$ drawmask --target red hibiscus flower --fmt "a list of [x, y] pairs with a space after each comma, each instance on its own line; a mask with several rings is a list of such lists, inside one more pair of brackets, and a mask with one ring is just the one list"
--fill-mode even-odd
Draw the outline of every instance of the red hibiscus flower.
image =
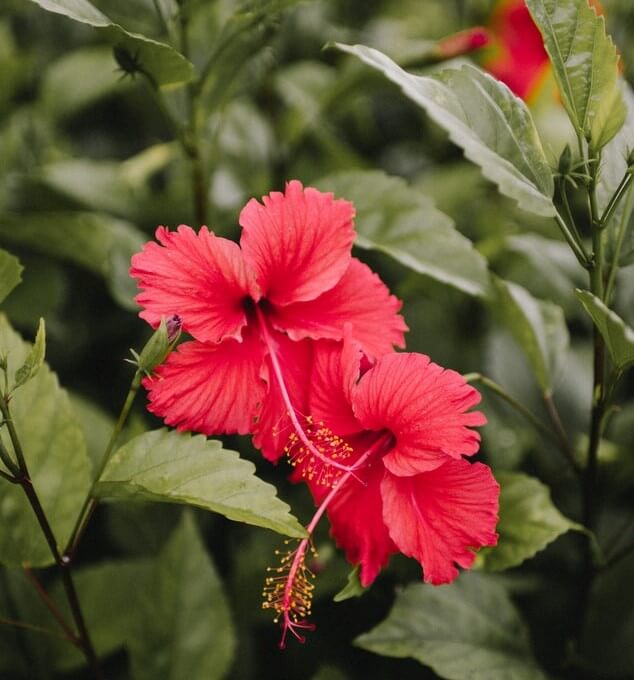
[[[383, 356], [359, 378], [361, 355], [355, 343], [346, 341], [344, 349], [334, 343], [316, 343], [310, 400], [311, 412], [317, 423], [324, 422], [350, 446], [346, 463], [354, 472], [344, 485], [335, 482], [335, 493], [327, 508], [334, 538], [345, 551], [350, 563], [359, 564], [362, 585], [369, 585], [394, 552], [401, 552], [418, 560], [423, 568], [425, 581], [434, 584], [449, 583], [459, 574], [455, 565], [471, 567], [478, 547], [495, 544], [499, 488], [488, 467], [480, 463], [469, 464], [463, 457], [475, 454], [479, 447], [479, 434], [471, 428], [486, 423], [483, 413], [468, 410], [480, 401], [480, 395], [459, 373], [441, 368], [422, 354], [394, 353]], [[307, 455], [296, 465], [295, 478], [306, 477], [316, 502], [322, 502], [330, 491], [314, 473], [315, 462]]]
[[[160, 226], [155, 235], [159, 243], [151, 242], [132, 258], [131, 275], [136, 278], [141, 291], [135, 300], [144, 308], [139, 315], [156, 328], [162, 318], [177, 314], [193, 340], [180, 345], [150, 379], [143, 381], [149, 393], [150, 410], [178, 429], [206, 433], [252, 433], [256, 414], [268, 399], [267, 418], [280, 420], [287, 411], [295, 415], [294, 394], [282, 371], [290, 355], [301, 354], [310, 345], [303, 338], [341, 339], [344, 322], [351, 322], [355, 338], [370, 356], [378, 356], [401, 344], [406, 327], [398, 312], [400, 303], [369, 268], [351, 256], [354, 208], [350, 203], [292, 181], [287, 184], [285, 193], [273, 192], [260, 203], [253, 199], [243, 208], [239, 219], [242, 229], [240, 245], [215, 235], [203, 226], [198, 233], [183, 224], [174, 233]], [[278, 442], [276, 438], [262, 432], [259, 442], [271, 453]]]
[[[417, 560], [423, 568], [424, 580], [432, 584], [450, 583], [458, 576], [457, 566], [470, 568], [480, 547], [497, 544], [499, 487], [488, 466], [481, 463], [470, 464], [464, 457], [477, 453], [480, 435], [471, 428], [485, 423], [484, 414], [468, 410], [479, 402], [481, 395], [456, 372], [439, 367], [423, 355], [407, 353], [383, 354], [372, 367], [347, 331], [344, 342], [317, 341], [313, 348], [313, 365], [308, 402], [312, 414], [307, 430], [312, 447], [291, 433], [286, 451], [294, 468], [293, 481], [306, 480], [319, 507], [307, 528], [309, 537], [325, 511], [331, 521], [331, 532], [351, 563], [360, 565], [360, 582], [368, 587], [393, 553], [400, 552]], [[289, 632], [303, 643], [302, 629], [314, 628], [308, 621], [313, 588], [312, 575], [304, 560], [311, 546], [307, 537], [293, 550], [286, 551], [265, 581], [263, 608], [273, 609], [282, 627], [281, 648]]]
[[[482, 63], [486, 70], [503, 82], [516, 94], [524, 100], [530, 101], [536, 98], [550, 71], [549, 59], [543, 45], [542, 37], [529, 12], [524, 0], [499, 0], [491, 16], [488, 27], [493, 38], [490, 56]], [[589, 0], [598, 14], [602, 14], [603, 10], [598, 0]]]

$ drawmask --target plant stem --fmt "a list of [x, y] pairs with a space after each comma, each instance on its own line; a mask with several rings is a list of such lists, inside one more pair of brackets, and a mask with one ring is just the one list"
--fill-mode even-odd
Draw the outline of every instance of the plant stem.
[[608, 273], [605, 291], [605, 298], [606, 304], [609, 304], [613, 294], [616, 280], [616, 276], [619, 268], [620, 255], [632, 208], [632, 204], [634, 200], [634, 185], [630, 184], [625, 201], [625, 205], [619, 226], [614, 252]]
[[30, 567], [25, 565], [24, 570], [25, 574], [44, 604], [58, 623], [64, 632], [64, 638], [76, 646], [80, 646], [79, 641], [75, 633], [69, 625], [55, 603], [49, 595], [41, 583], [37, 578]]
[[136, 370], [115, 426], [95, 474], [93, 482], [85, 500], [70, 538], [64, 552], [65, 557], [68, 561], [72, 561], [84, 532], [97, 505], [97, 501], [94, 497], [95, 487], [103, 473], [121, 433], [140, 387], [142, 371]]
[[39, 633], [67, 641], [69, 641], [67, 637], [47, 628], [26, 622], [0, 617], [0, 625], [4, 625]]
[[8, 430], [16, 458], [18, 460], [19, 474], [17, 481], [22, 487], [33, 510], [59, 571], [74, 621], [78, 631], [77, 644], [85, 655], [95, 677], [99, 680], [103, 678], [97, 657], [89, 634], [87, 629], [70, 570], [70, 562], [61, 555], [52, 529], [32, 482], [19, 438], [10, 414], [8, 398], [4, 395], [0, 400], [0, 409]]
[[20, 471], [19, 468], [13, 460], [1, 440], [0, 441], [0, 458], [12, 475], [8, 475], [1, 470], [2, 476], [7, 478], [11, 481], [16, 481], [16, 479], [19, 475]]
[[[551, 398], [544, 397], [549, 413], [557, 430], [553, 431], [527, 408], [504, 390], [505, 389], [489, 378], [479, 373], [471, 373], [463, 376], [468, 383], [478, 382], [489, 389], [504, 400], [527, 420], [544, 436], [557, 444], [576, 474], [580, 475], [580, 469], [578, 464], [574, 457], [573, 453], [555, 407]], [[554, 409], [554, 418], [550, 408]]]
[[561, 216], [557, 211], [554, 217], [564, 237], [580, 264], [584, 269], [588, 269], [591, 265], [591, 261], [581, 241], [577, 240], [564, 219]]
[[563, 426], [560, 416], [553, 399], [552, 394], [548, 393], [543, 396], [545, 404], [551, 420], [554, 426], [560, 449], [577, 475], [581, 476], [581, 469], [574, 455], [574, 451], [571, 445], [567, 434]]
[[632, 184], [634, 168], [629, 167], [611, 198], [599, 220], [600, 228], [602, 229], [606, 227], [615, 210]]

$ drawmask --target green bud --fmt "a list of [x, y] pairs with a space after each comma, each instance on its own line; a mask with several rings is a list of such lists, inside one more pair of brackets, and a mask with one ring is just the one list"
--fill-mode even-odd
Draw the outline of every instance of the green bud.
[[568, 175], [572, 169], [572, 155], [570, 147], [567, 143], [560, 156], [558, 168], [561, 175], [564, 176]]
[[167, 320], [163, 317], [160, 324], [141, 351], [140, 355], [131, 350], [135, 360], [132, 362], [144, 373], [148, 376], [152, 374], [153, 370], [165, 360], [174, 347], [180, 335], [181, 329], [181, 320], [177, 315], [173, 315]]

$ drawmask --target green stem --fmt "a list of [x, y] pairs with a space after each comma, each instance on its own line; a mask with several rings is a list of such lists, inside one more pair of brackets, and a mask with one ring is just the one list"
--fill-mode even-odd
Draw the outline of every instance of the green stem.
[[0, 409], [8, 429], [14, 452], [18, 461], [19, 473], [17, 480], [22, 487], [36, 517], [60, 573], [67, 598], [78, 633], [77, 642], [92, 669], [95, 678], [101, 680], [103, 677], [91, 639], [87, 629], [70, 570], [70, 563], [60, 553], [54, 534], [31, 479], [19, 438], [10, 414], [8, 398], [4, 395], [0, 400]]
[[543, 397], [549, 416], [554, 427], [560, 449], [575, 473], [581, 477], [581, 469], [575, 457], [574, 452], [567, 434], [563, 426], [560, 416], [553, 399], [552, 394], [546, 393]]
[[554, 218], [568, 244], [575, 255], [579, 263], [584, 269], [588, 269], [591, 265], [591, 260], [581, 241], [576, 239], [565, 220], [561, 216], [558, 211], [556, 212]]
[[634, 551], [634, 542], [609, 557], [603, 566], [603, 569], [608, 569], [610, 568]]
[[13, 460], [1, 440], [0, 441], [0, 458], [7, 468], [12, 475], [8, 475], [0, 470], [1, 475], [7, 478], [11, 481], [16, 481], [16, 479], [20, 473], [20, 469]]
[[632, 184], [634, 169], [629, 167], [611, 198], [599, 220], [600, 228], [605, 228], [609, 222], [614, 212], [624, 196]]
[[0, 617], [0, 625], [4, 625], [39, 633], [52, 637], [66, 641], [68, 641], [67, 637], [54, 631], [41, 626], [17, 620]]
[[[547, 426], [526, 407], [510, 395], [498, 384], [489, 378], [479, 373], [471, 373], [464, 376], [465, 380], [470, 383], [474, 382], [478, 382], [489, 389], [504, 400], [533, 425], [542, 435], [558, 444], [568, 461], [576, 472], [579, 470], [578, 465], [574, 458], [565, 433], [556, 432], [552, 430]], [[558, 415], [556, 413], [556, 420], [561, 425]]]
[[67, 560], [72, 561], [84, 532], [97, 505], [97, 501], [94, 497], [95, 488], [103, 473], [122, 431], [140, 387], [142, 372], [138, 369], [134, 375], [128, 392], [116, 423], [99, 465], [94, 476], [94, 480], [88, 493], [64, 553]]
[[35, 575], [29, 566], [24, 565], [24, 573], [32, 585], [45, 606], [56, 620], [61, 628], [64, 632], [64, 638], [76, 646], [80, 646], [80, 642], [72, 629], [68, 624], [57, 606], [39, 580]]
[[630, 184], [625, 202], [624, 210], [620, 222], [614, 251], [611, 263], [609, 268], [605, 290], [605, 298], [606, 304], [609, 304], [613, 294], [616, 281], [616, 277], [619, 267], [620, 254], [627, 229], [634, 199], [634, 185]]

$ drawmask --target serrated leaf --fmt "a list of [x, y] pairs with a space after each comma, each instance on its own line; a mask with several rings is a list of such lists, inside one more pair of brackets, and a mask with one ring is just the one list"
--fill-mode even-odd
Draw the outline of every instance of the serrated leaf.
[[576, 289], [575, 293], [602, 336], [609, 351], [613, 362], [618, 370], [623, 370], [634, 364], [634, 330], [621, 319], [616, 313], [611, 310], [598, 298], [589, 291]]
[[189, 82], [194, 76], [194, 67], [185, 57], [170, 46], [137, 33], [132, 33], [115, 23], [87, 0], [30, 0], [45, 10], [65, 16], [75, 21], [92, 26], [101, 33], [114, 47], [125, 50], [139, 63], [141, 68], [159, 85], [174, 85]]
[[141, 248], [146, 239], [143, 233], [129, 223], [104, 214], [76, 212], [22, 214], [18, 216], [3, 216], [0, 220], [0, 239], [46, 255], [70, 261], [104, 277], [115, 300], [124, 307], [130, 309], [137, 309], [133, 298], [137, 291], [135, 283], [128, 274], [131, 256]]
[[44, 320], [40, 318], [35, 341], [25, 359], [24, 363], [17, 370], [15, 374], [14, 385], [14, 389], [18, 388], [23, 385], [36, 375], [42, 366], [44, 362], [46, 347], [46, 333]]
[[385, 252], [407, 267], [472, 295], [485, 296], [489, 291], [489, 276], [486, 260], [474, 248], [472, 243], [456, 230], [450, 217], [435, 208], [432, 200], [409, 186], [403, 179], [389, 176], [379, 171], [354, 171], [334, 174], [317, 181], [316, 186], [354, 202], [356, 214], [355, 222], [357, 231], [356, 245], [363, 248]]
[[554, 188], [552, 176], [536, 129], [530, 113], [523, 101], [517, 97], [504, 85], [473, 66], [466, 65], [459, 69], [446, 69], [429, 76], [416, 76], [405, 71], [385, 55], [377, 50], [361, 45], [350, 46], [336, 43], [336, 47], [355, 56], [382, 73], [401, 88], [406, 95], [426, 111], [434, 121], [449, 133], [450, 139], [464, 150], [466, 157], [478, 165], [486, 177], [497, 184], [503, 194], [512, 198], [525, 210], [544, 216], [554, 216], [555, 210], [552, 200]]
[[539, 385], [545, 395], [552, 394], [554, 378], [567, 350], [569, 343], [569, 335], [562, 309], [552, 303], [535, 299], [522, 286], [495, 277], [494, 282], [497, 293], [495, 304], [495, 310], [524, 352]]
[[221, 442], [207, 439], [200, 435], [194, 436], [161, 429], [137, 436], [117, 451], [110, 460], [96, 488], [96, 495], [106, 498], [149, 500], [189, 504], [222, 514], [230, 519], [271, 529], [288, 536], [305, 537], [305, 530], [289, 512], [289, 506], [277, 497], [275, 487], [261, 480], [254, 474], [256, 468], [251, 462], [241, 459], [237, 452], [223, 449]]
[[561, 535], [570, 530], [583, 530], [582, 526], [563, 516], [551, 501], [549, 488], [536, 479], [524, 474], [515, 472], [499, 472], [495, 474], [501, 488], [500, 499], [499, 522], [497, 528], [499, 539], [497, 546], [480, 550], [477, 557], [478, 565], [489, 571], [500, 571], [519, 565], [536, 554]]
[[[60, 547], [64, 546], [70, 537], [78, 513], [90, 486], [90, 465], [83, 436], [75, 417], [66, 392], [60, 388], [55, 374], [44, 364], [36, 375], [12, 395], [10, 407], [12, 417], [23, 448], [33, 483]], [[53, 560], [40, 527], [21, 487], [5, 484], [0, 499], [0, 562], [13, 567], [28, 561], [34, 568], [51, 564]], [[8, 375], [13, 376], [17, 367], [22, 366], [31, 348], [13, 331], [4, 317], [0, 315], [0, 353], [6, 354], [8, 362]], [[5, 446], [11, 447], [5, 428], [0, 431]], [[14, 385], [10, 379], [9, 390]]]
[[129, 640], [133, 680], [155, 680], [159, 678], [186, 678], [190, 680], [218, 680], [225, 676], [233, 658], [236, 641], [230, 613], [220, 580], [202, 542], [191, 514], [185, 513], [183, 519], [161, 552], [147, 583], [141, 589], [135, 620]]
[[350, 572], [348, 576], [346, 585], [338, 592], [334, 595], [333, 600], [336, 602], [340, 602], [354, 597], [358, 597], [364, 594], [367, 589], [361, 584], [359, 574], [359, 565], [356, 565]]
[[410, 585], [398, 594], [394, 606], [386, 619], [371, 631], [357, 638], [354, 643], [366, 650], [382, 655], [401, 658], [410, 657], [431, 668], [440, 676], [449, 680], [547, 680], [536, 663], [531, 652], [528, 630], [503, 587], [489, 578], [465, 573], [453, 584], [440, 587], [418, 584]]
[[606, 33], [604, 17], [597, 16], [586, 0], [527, 0], [526, 4], [542, 36], [553, 67], [553, 72], [561, 93], [564, 106], [576, 131], [588, 139], [595, 150], [602, 148], [619, 130], [625, 120], [625, 108], [617, 82], [618, 70], [618, 56], [614, 43]]
[[23, 268], [18, 259], [7, 251], [0, 249], [0, 302], [2, 302], [16, 286], [23, 280], [21, 275]]

